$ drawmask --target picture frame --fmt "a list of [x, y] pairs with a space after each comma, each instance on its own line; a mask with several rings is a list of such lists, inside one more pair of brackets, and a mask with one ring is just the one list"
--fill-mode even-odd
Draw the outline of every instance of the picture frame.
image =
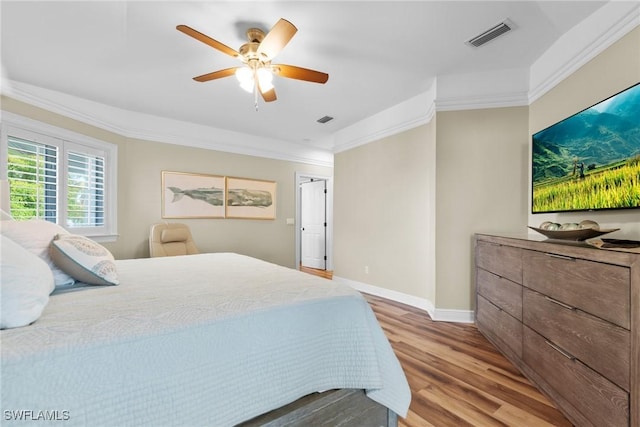
[[162, 196], [162, 218], [225, 218], [226, 182], [225, 176], [167, 171], [162, 171], [162, 182], [161, 186]]
[[276, 191], [277, 183], [273, 181], [233, 177], [226, 177], [226, 184], [225, 211], [225, 218], [256, 219], [272, 220], [276, 218]]

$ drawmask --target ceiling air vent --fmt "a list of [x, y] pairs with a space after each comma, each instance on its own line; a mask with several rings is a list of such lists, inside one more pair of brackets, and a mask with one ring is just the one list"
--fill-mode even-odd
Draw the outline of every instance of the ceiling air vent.
[[506, 33], [514, 28], [514, 25], [508, 20], [504, 21], [471, 39], [466, 42], [466, 43], [475, 47], [479, 47], [496, 38], [501, 35]]
[[318, 123], [322, 123], [322, 124], [326, 123], [331, 120], [333, 120], [333, 117], [329, 116], [325, 116], [317, 120]]

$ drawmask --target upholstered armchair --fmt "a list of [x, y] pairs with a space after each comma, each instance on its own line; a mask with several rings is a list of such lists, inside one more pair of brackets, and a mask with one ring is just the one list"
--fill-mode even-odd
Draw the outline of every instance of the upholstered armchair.
[[172, 256], [198, 254], [199, 252], [193, 240], [189, 227], [181, 223], [159, 223], [151, 226], [149, 240], [150, 257]]

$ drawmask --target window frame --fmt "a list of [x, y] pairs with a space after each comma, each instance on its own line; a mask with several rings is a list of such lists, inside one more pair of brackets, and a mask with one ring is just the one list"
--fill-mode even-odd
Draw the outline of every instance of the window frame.
[[[58, 212], [57, 219], [59, 225], [71, 232], [89, 237], [100, 242], [111, 242], [117, 240], [117, 166], [118, 146], [98, 139], [12, 113], [2, 111], [0, 126], [0, 179], [7, 182], [8, 139], [9, 135], [28, 140], [58, 147], [58, 165], [57, 178], [58, 182], [57, 207]], [[105, 221], [103, 226], [95, 227], [67, 227], [67, 196], [68, 176], [67, 159], [69, 151], [90, 155], [96, 155], [104, 156], [105, 181], [104, 186], [105, 205], [104, 209]], [[9, 212], [9, 206], [0, 206], [4, 211]]]

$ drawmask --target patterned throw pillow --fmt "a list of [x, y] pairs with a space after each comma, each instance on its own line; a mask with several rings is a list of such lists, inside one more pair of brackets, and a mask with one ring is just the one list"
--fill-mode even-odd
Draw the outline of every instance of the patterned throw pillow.
[[56, 265], [62, 270], [78, 281], [93, 285], [119, 285], [119, 280], [114, 261], [113, 255], [103, 246], [83, 236], [71, 234], [59, 234], [54, 237], [51, 243], [49, 250], [50, 255]]

